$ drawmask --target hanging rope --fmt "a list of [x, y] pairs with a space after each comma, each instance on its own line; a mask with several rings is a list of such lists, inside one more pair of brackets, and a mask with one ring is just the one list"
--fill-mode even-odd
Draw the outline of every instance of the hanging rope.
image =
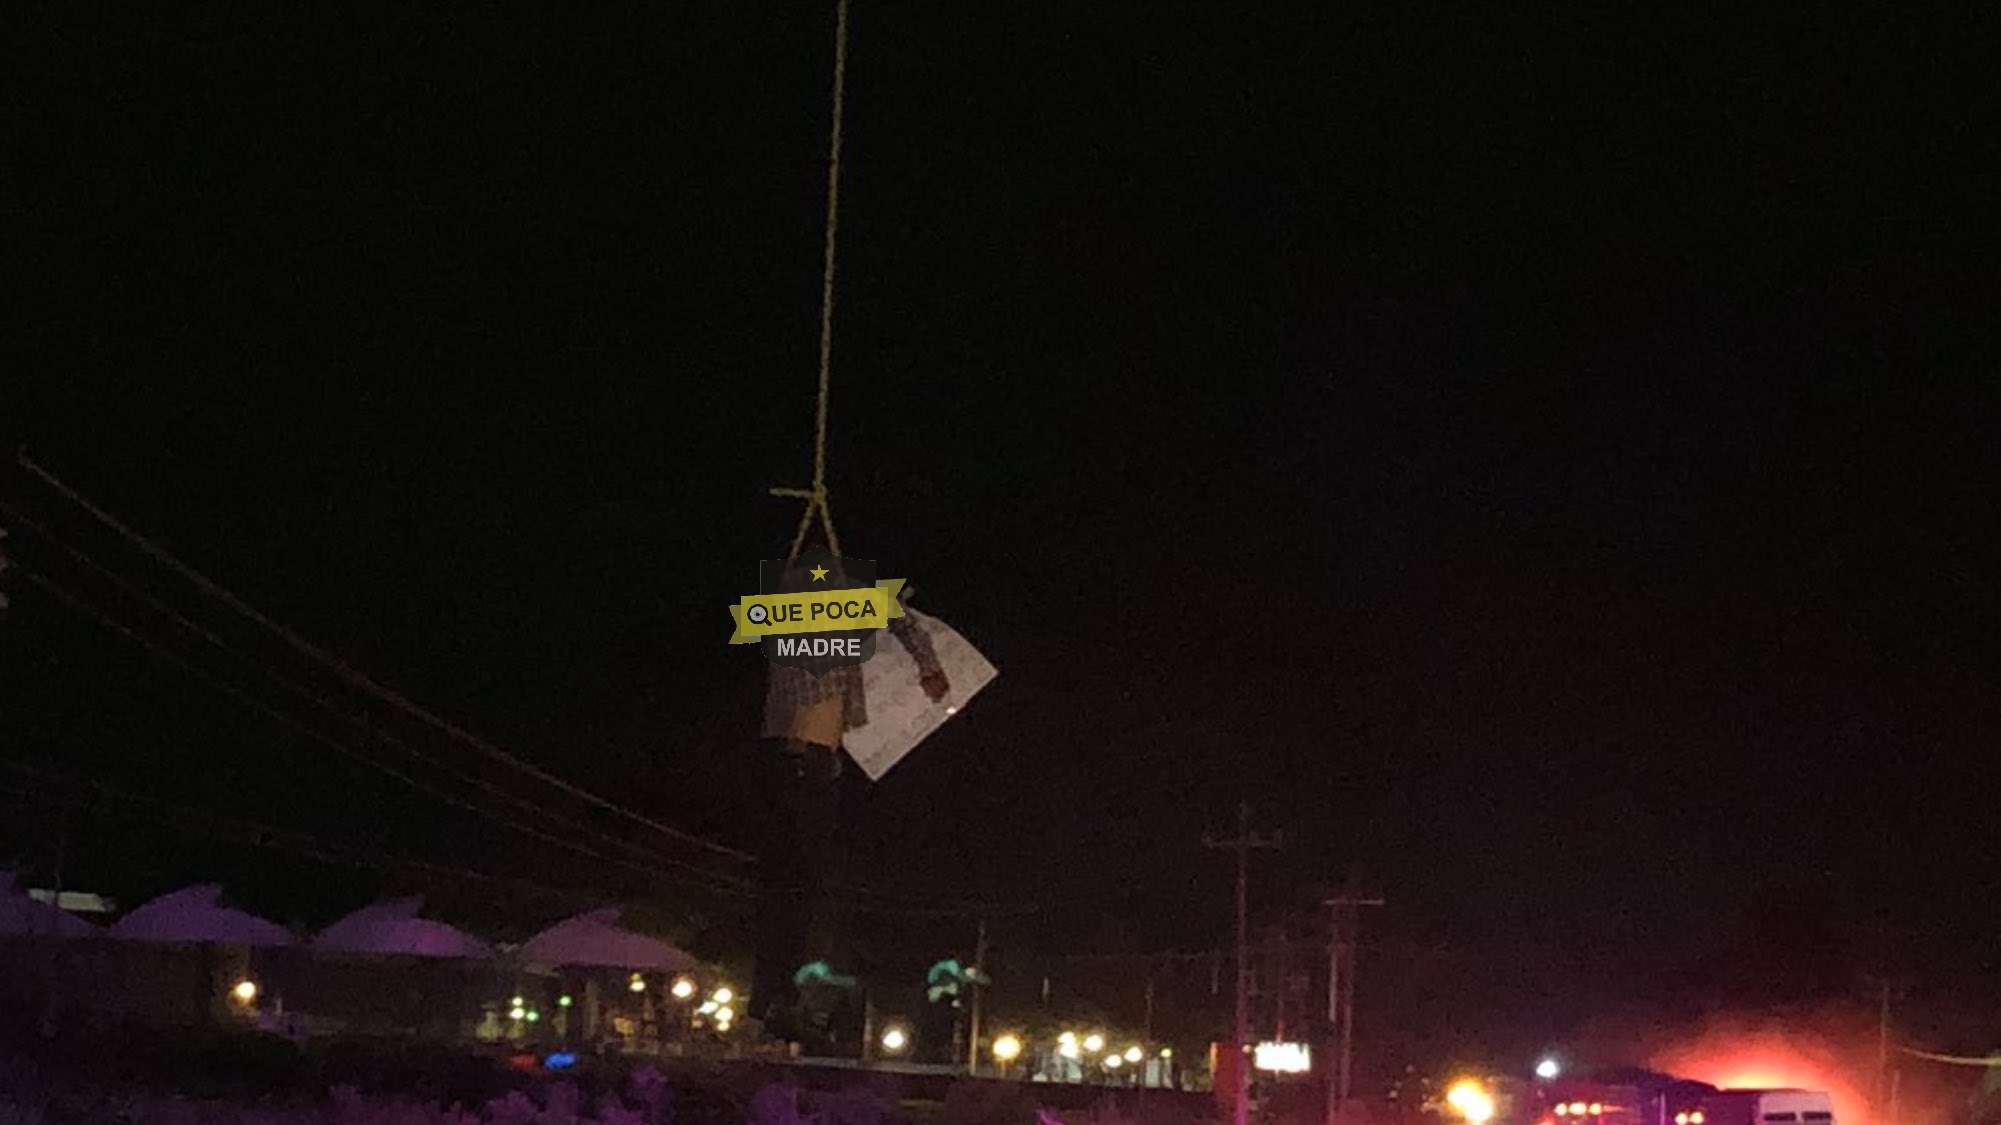
[[802, 499], [806, 502], [788, 557], [796, 557], [802, 552], [816, 512], [820, 518], [830, 552], [841, 554], [826, 490], [827, 428], [829, 410], [838, 217], [847, 56], [849, 0], [838, 0], [828, 173], [818, 368], [818, 391], [815, 421], [813, 482], [810, 489], [772, 488], [772, 495]]

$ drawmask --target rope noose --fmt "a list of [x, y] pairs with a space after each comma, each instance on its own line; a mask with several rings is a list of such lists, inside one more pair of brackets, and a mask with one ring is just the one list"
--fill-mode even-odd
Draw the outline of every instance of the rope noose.
[[818, 388], [815, 422], [813, 481], [810, 489], [772, 488], [773, 495], [802, 499], [806, 502], [788, 556], [797, 557], [803, 550], [815, 513], [819, 515], [830, 552], [841, 555], [826, 488], [827, 438], [830, 393], [837, 240], [847, 52], [849, 0], [838, 0], [829, 156], [818, 365]]

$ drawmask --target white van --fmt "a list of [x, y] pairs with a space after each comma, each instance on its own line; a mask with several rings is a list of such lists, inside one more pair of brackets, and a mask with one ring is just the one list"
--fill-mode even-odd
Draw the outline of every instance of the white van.
[[1830, 1096], [1826, 1092], [1783, 1089], [1773, 1090], [1724, 1090], [1701, 1099], [1703, 1125], [1836, 1125]]

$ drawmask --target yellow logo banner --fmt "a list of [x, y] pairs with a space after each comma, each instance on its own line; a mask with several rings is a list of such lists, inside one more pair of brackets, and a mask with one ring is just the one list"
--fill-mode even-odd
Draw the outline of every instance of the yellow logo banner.
[[767, 636], [883, 628], [890, 619], [904, 615], [897, 596], [906, 579], [881, 580], [874, 588], [814, 591], [785, 594], [760, 594], [745, 596], [729, 608], [736, 627], [729, 641], [730, 645], [754, 643]]

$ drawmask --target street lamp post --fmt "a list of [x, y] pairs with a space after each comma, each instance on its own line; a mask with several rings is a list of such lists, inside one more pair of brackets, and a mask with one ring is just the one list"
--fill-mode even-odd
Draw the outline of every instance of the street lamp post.
[[991, 1048], [1000, 1074], [1005, 1077], [1012, 1065], [1022, 1053], [1022, 1042], [1016, 1035], [1010, 1033], [997, 1036]]

